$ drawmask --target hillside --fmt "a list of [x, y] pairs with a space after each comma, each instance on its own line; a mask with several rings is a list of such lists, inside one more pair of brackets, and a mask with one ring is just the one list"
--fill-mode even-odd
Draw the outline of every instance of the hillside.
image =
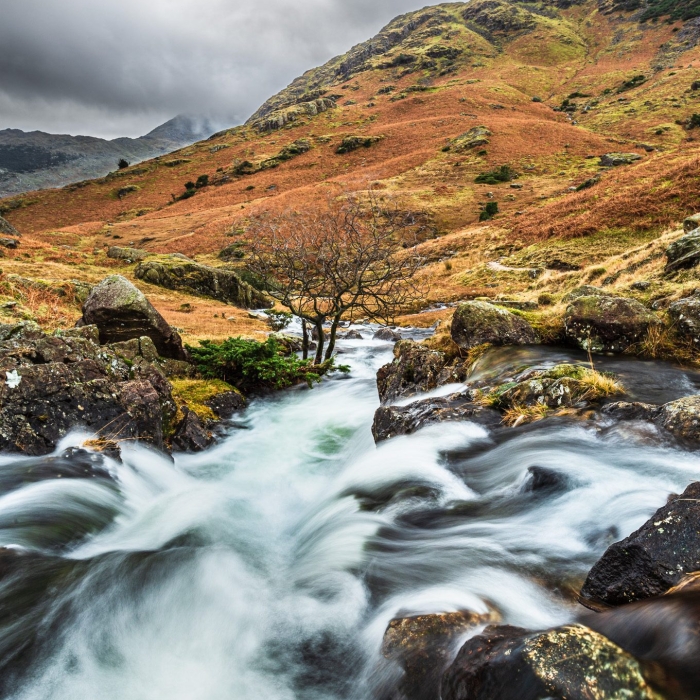
[[0, 131], [0, 197], [48, 187], [59, 187], [77, 181], [103, 176], [115, 169], [119, 160], [124, 159], [135, 164], [141, 161], [161, 155], [209, 136], [215, 130], [207, 121], [179, 115], [139, 138], [120, 138], [109, 140], [93, 137], [50, 134], [38, 131], [26, 132], [16, 129], [7, 129]]
[[[130, 245], [151, 253], [179, 252], [208, 264], [219, 264], [215, 254], [244, 235], [247, 219], [258, 212], [310, 206], [331, 193], [375, 187], [423, 222], [432, 240], [424, 244], [431, 290], [424, 306], [476, 296], [557, 294], [591, 275], [593, 268], [620, 267], [617, 257], [664, 240], [684, 217], [698, 209], [698, 145], [700, 102], [700, 11], [691, 3], [650, 0], [519, 2], [476, 0], [432, 6], [397, 18], [371, 40], [305, 74], [263, 105], [245, 125], [109, 176], [52, 191], [40, 191], [0, 201], [0, 212], [25, 235], [18, 251], [7, 251], [2, 270], [28, 278], [93, 281], [118, 267], [128, 277], [134, 272], [131, 263], [106, 258], [107, 245]], [[174, 324], [191, 336], [216, 336], [265, 328], [240, 310], [200, 298], [194, 300], [139, 282]], [[207, 174], [210, 184], [184, 200], [184, 183]], [[612, 167], [600, 156], [621, 152], [635, 155], [631, 163]], [[499, 212], [491, 222], [478, 222], [485, 204], [496, 201]], [[662, 264], [658, 255], [635, 274], [660, 275]], [[660, 280], [648, 295], [672, 296], [680, 291]], [[504, 165], [518, 178], [501, 182], [492, 175]], [[610, 285], [631, 285], [634, 274], [616, 276]], [[194, 303], [198, 314], [178, 313], [181, 303]], [[536, 267], [547, 271], [534, 283], [527, 271]], [[421, 315], [422, 322], [432, 323], [441, 313]]]

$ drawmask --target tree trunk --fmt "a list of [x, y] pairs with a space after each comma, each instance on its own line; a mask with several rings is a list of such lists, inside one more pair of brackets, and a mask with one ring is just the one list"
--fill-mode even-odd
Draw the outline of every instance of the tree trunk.
[[329, 338], [329, 342], [328, 347], [326, 351], [325, 358], [326, 361], [331, 360], [335, 346], [336, 340], [337, 330], [340, 320], [340, 316], [336, 316], [333, 320], [331, 327]]
[[301, 320], [302, 326], [302, 351], [304, 360], [308, 359], [309, 349], [309, 335], [307, 323], [308, 322], [304, 319]]
[[325, 337], [323, 327], [323, 319], [316, 320], [316, 328], [318, 337], [317, 344], [317, 349], [314, 364], [317, 365], [321, 364], [323, 360], [323, 353], [325, 341]]

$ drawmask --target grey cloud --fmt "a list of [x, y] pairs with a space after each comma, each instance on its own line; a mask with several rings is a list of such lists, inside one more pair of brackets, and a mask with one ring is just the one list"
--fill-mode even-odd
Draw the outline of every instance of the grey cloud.
[[300, 74], [370, 37], [396, 15], [422, 7], [426, 2], [411, 0], [62, 0], [58, 2], [42, 0], [0, 0], [0, 128], [38, 129], [61, 133], [83, 133], [108, 137], [140, 135], [178, 113], [206, 114], [226, 124], [243, 121], [265, 100]]

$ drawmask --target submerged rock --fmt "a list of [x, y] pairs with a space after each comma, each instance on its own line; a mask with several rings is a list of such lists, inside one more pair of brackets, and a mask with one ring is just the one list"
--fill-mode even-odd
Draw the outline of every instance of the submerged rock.
[[180, 337], [146, 298], [144, 294], [125, 278], [119, 275], [113, 275], [105, 279], [92, 290], [83, 307], [83, 315], [80, 324], [98, 326], [101, 344], [117, 343], [147, 336], [152, 340], [160, 356], [185, 361], [189, 359]]
[[406, 406], [380, 406], [375, 413], [372, 430], [376, 443], [398, 436], [412, 434], [428, 425], [441, 422], [470, 421], [493, 427], [501, 423], [500, 415], [495, 411], [474, 402], [474, 395], [470, 392], [463, 394], [455, 394], [451, 396], [417, 401]]
[[487, 302], [477, 301], [470, 301], [459, 305], [454, 314], [451, 326], [451, 335], [454, 342], [462, 349], [468, 349], [484, 344], [501, 345], [524, 345], [535, 344], [539, 342], [537, 334], [527, 321], [505, 309]]
[[603, 636], [581, 625], [570, 625], [534, 634], [512, 626], [488, 627], [482, 634], [471, 639], [464, 645], [442, 678], [442, 700], [575, 700], [661, 700], [660, 696], [647, 684], [638, 661]]
[[403, 396], [408, 396], [418, 393], [430, 391], [438, 386], [440, 375], [447, 363], [445, 355], [440, 352], [431, 350], [425, 346], [410, 340], [403, 340], [394, 345], [394, 361], [384, 366], [377, 371], [377, 384], [381, 403], [387, 403]]
[[681, 496], [676, 496], [660, 509], [639, 529], [623, 540], [610, 546], [603, 556], [591, 570], [580, 593], [580, 600], [584, 605], [597, 609], [601, 607], [620, 605], [661, 595], [679, 583], [685, 574], [700, 570], [700, 481], [689, 486]]
[[696, 266], [700, 260], [700, 229], [695, 228], [668, 246], [665, 252], [667, 260], [665, 271], [670, 272], [680, 269], [690, 268]]
[[636, 300], [612, 296], [579, 296], [567, 307], [564, 318], [566, 338], [582, 349], [597, 353], [623, 353], [643, 339], [650, 328], [661, 323], [655, 315]]
[[272, 304], [267, 296], [242, 280], [235, 272], [222, 268], [214, 268], [174, 256], [158, 256], [139, 263], [134, 273], [137, 278], [168, 289], [184, 291], [245, 308], [269, 308]]

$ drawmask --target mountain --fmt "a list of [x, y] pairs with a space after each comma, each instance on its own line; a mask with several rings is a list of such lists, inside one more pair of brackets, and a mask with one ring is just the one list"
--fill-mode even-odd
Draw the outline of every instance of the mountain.
[[0, 130], [0, 197], [48, 187], [60, 187], [73, 182], [102, 176], [115, 169], [120, 158], [135, 163], [158, 156], [207, 137], [216, 130], [208, 120], [179, 115], [139, 138], [120, 138], [109, 140], [86, 136], [55, 135], [37, 131], [27, 133], [17, 129]]
[[[0, 211], [24, 236], [21, 249], [7, 253], [2, 270], [27, 275], [36, 259], [35, 273], [49, 279], [95, 279], [116, 267], [133, 278], [131, 266], [105, 258], [104, 246], [129, 243], [151, 253], [178, 252], [214, 264], [221, 249], [240, 240], [254, 214], [315, 205], [330, 194], [374, 188], [381, 196], [391, 196], [426, 228], [424, 275], [432, 282], [425, 306], [475, 296], [561, 294], [573, 283], [609, 280], [611, 287], [631, 285], [637, 274], [662, 275], [664, 235], [700, 206], [700, 9], [696, 3], [671, 0], [474, 0], [432, 6], [396, 18], [374, 37], [298, 78], [259, 108], [246, 124], [214, 134], [208, 139], [101, 178], [0, 200]], [[211, 315], [177, 317], [185, 332], [231, 333], [236, 327]], [[675, 287], [660, 279], [646, 294], [673, 298]], [[639, 250], [644, 262], [627, 273], [626, 257]], [[207, 177], [209, 185], [186, 193], [185, 183]], [[486, 203], [498, 209], [493, 220], [481, 221]], [[533, 282], [536, 270], [552, 271]]]

